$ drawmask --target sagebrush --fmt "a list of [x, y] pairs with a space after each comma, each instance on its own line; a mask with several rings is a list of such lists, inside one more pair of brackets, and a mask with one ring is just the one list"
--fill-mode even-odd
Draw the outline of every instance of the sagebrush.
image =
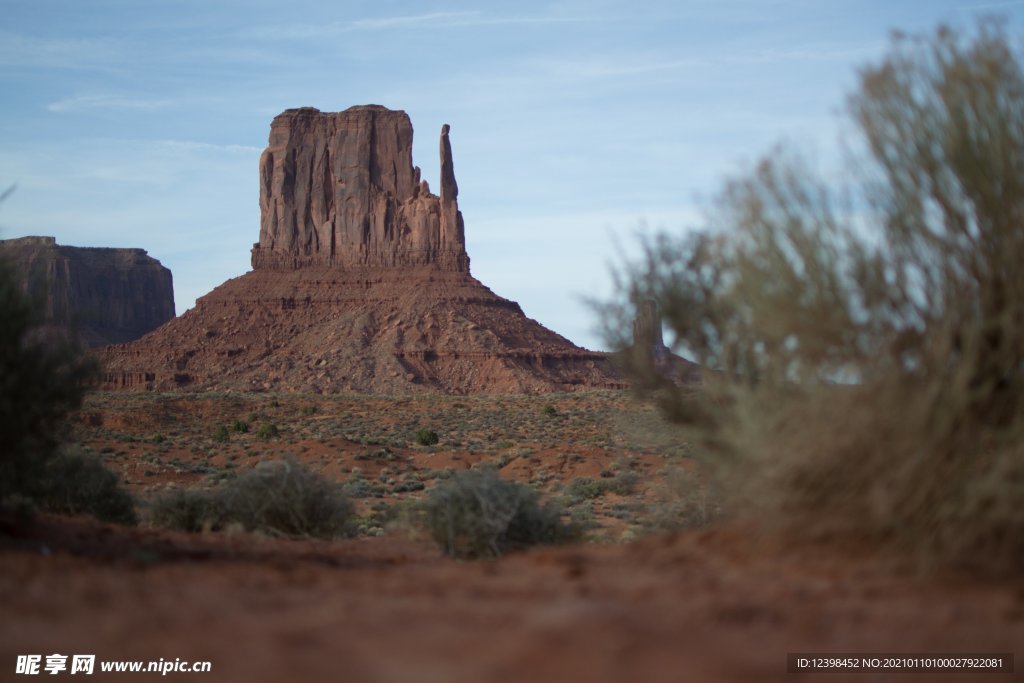
[[[927, 563], [970, 563], [995, 571], [1024, 567], [1024, 267], [1024, 83], [1020, 57], [992, 22], [967, 35], [942, 27], [931, 36], [896, 36], [885, 60], [861, 71], [860, 88], [849, 99], [849, 110], [862, 135], [863, 156], [854, 155], [839, 188], [814, 174], [796, 155], [780, 148], [748, 175], [726, 185], [705, 229], [678, 238], [662, 235], [646, 242], [646, 257], [625, 272], [622, 302], [607, 309], [624, 358], [675, 420], [698, 427], [699, 447], [715, 464], [729, 508], [811, 535], [868, 538], [903, 549]], [[675, 349], [705, 366], [702, 392], [675, 386], [625, 336], [635, 311], [651, 301], [661, 311]]]
[[330, 538], [346, 535], [353, 510], [341, 484], [328, 480], [291, 459], [263, 463], [212, 491], [189, 490], [172, 492], [155, 500], [151, 509], [151, 520], [154, 524], [191, 532], [222, 530], [233, 523], [247, 530], [276, 534]]
[[536, 545], [563, 542], [575, 537], [575, 529], [561, 521], [561, 510], [555, 505], [542, 505], [535, 491], [526, 485], [503, 479], [492, 467], [459, 472], [430, 491], [429, 495], [422, 508], [424, 525], [446, 555], [463, 558], [497, 557], [510, 551]]

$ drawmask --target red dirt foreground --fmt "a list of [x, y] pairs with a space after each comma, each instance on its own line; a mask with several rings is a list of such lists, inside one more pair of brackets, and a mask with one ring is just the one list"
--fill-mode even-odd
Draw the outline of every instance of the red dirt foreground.
[[[17, 656], [95, 654], [98, 660], [210, 661], [211, 673], [169, 673], [168, 680], [251, 681], [611, 681], [735, 681], [1022, 680], [1020, 674], [787, 674], [787, 652], [939, 653], [1014, 652], [1024, 641], [1024, 583], [982, 583], [952, 576], [918, 579], [888, 562], [849, 551], [785, 547], [738, 529], [650, 537], [630, 544], [535, 549], [492, 562], [467, 563], [442, 558], [432, 544], [399, 536], [332, 542], [272, 539], [242, 534], [188, 536], [169, 532], [115, 527], [78, 519], [43, 517], [31, 529], [5, 529], [0, 538], [0, 646], [4, 680], [32, 680], [13, 673]], [[157, 680], [158, 674], [99, 673], [88, 680]]]

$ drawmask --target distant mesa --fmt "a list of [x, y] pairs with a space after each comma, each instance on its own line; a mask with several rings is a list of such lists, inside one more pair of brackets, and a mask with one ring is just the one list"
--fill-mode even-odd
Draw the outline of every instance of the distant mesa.
[[369, 104], [330, 114], [312, 108], [290, 109], [275, 117], [259, 169], [261, 219], [259, 241], [252, 247], [252, 271], [224, 283], [197, 301], [197, 306], [137, 343], [109, 347], [103, 353], [106, 386], [111, 389], [408, 393], [418, 391], [458, 393], [547, 392], [578, 388], [624, 386], [604, 354], [587, 351], [525, 316], [517, 303], [500, 297], [471, 276], [447, 124], [440, 130], [440, 194], [433, 194], [412, 163], [413, 128], [407, 113]]
[[0, 241], [0, 256], [13, 263], [24, 291], [41, 304], [47, 335], [76, 337], [84, 346], [93, 347], [133, 341], [174, 318], [175, 312], [171, 271], [141, 249], [125, 248], [95, 248], [58, 245], [54, 237], [32, 236]]

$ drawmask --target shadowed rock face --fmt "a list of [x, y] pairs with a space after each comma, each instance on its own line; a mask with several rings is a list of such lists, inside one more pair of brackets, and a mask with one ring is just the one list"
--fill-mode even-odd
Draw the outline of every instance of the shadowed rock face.
[[92, 347], [135, 340], [173, 318], [175, 313], [171, 272], [141, 249], [89, 248], [57, 245], [54, 237], [26, 237], [0, 241], [0, 256], [10, 258], [19, 273], [23, 289], [41, 304], [48, 332], [54, 334], [74, 334], [84, 345]]
[[412, 161], [413, 129], [407, 113], [369, 104], [337, 113], [325, 113], [312, 108], [290, 109], [272, 120], [269, 143], [260, 160], [261, 239], [252, 250], [252, 268], [287, 269], [315, 265], [383, 267], [433, 265], [441, 269], [468, 273], [469, 261], [465, 248], [463, 221], [457, 205], [457, 193], [447, 124], [441, 131], [441, 197], [432, 194]]
[[470, 275], [447, 124], [442, 128], [440, 142], [440, 196], [432, 194], [411, 161], [412, 126], [406, 113], [372, 105], [329, 114], [310, 108], [288, 110], [274, 119], [260, 166], [261, 236], [252, 251], [253, 271], [224, 283], [197, 301], [196, 307], [136, 343], [105, 349], [105, 387], [119, 389], [407, 393], [434, 390], [459, 394], [562, 391], [582, 387], [622, 387], [604, 354], [587, 351], [525, 316], [518, 304], [498, 296]]

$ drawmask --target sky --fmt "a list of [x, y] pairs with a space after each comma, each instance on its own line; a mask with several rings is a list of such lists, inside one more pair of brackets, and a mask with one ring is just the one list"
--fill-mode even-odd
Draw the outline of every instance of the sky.
[[249, 271], [249, 249], [259, 239], [258, 163], [273, 117], [288, 107], [312, 106], [328, 112], [370, 103], [407, 111], [415, 129], [413, 157], [433, 189], [439, 187], [438, 134], [449, 123], [472, 274], [499, 295], [519, 302], [526, 314], [588, 349], [604, 348], [588, 298], [607, 299], [612, 293], [611, 268], [636, 251], [637, 235], [655, 230], [680, 232], [698, 227], [725, 179], [741, 175], [781, 142], [825, 163], [836, 159], [852, 131], [843, 111], [860, 69], [883, 57], [892, 31], [931, 32], [942, 22], [969, 30], [982, 15], [1000, 16], [1015, 40], [1024, 34], [1024, 0], [719, 0], [475, 3], [471, 2], [216, 0], [0, 0], [0, 191], [17, 185], [0, 207], [0, 238], [50, 234], [69, 246], [141, 247], [172, 270], [179, 315], [223, 281]]

